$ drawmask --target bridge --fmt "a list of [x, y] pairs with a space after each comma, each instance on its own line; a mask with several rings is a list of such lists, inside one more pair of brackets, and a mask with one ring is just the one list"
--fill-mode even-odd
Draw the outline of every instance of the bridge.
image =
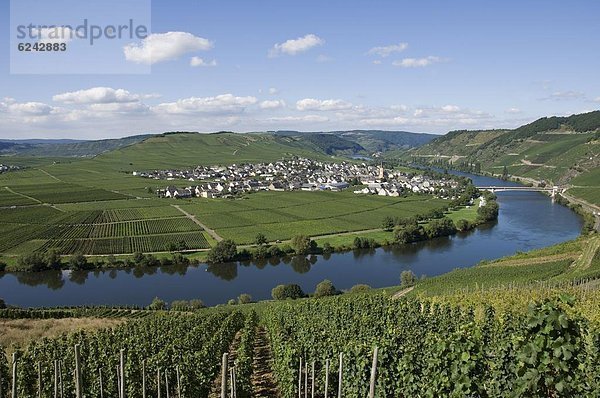
[[557, 193], [563, 193], [567, 189], [557, 186], [535, 187], [521, 186], [477, 186], [478, 189], [483, 190], [487, 190], [493, 192], [507, 192], [512, 191], [535, 192], [549, 192], [553, 198]]

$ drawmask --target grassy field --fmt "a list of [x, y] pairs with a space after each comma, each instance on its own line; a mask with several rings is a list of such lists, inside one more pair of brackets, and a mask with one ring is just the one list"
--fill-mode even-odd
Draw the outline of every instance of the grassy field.
[[81, 330], [90, 331], [94, 330], [114, 327], [124, 322], [124, 320], [118, 319], [96, 318], [66, 318], [64, 319], [6, 319], [0, 320], [0, 346], [7, 347], [10, 354], [13, 350], [19, 347], [23, 347], [32, 342], [45, 338], [57, 337], [63, 334]]
[[414, 195], [404, 198], [356, 195], [351, 192], [324, 192], [262, 192], [249, 195], [243, 199], [229, 200], [194, 199], [181, 206], [184, 210], [194, 215], [204, 224], [215, 231], [224, 238], [232, 239], [238, 243], [251, 243], [259, 232], [264, 234], [271, 241], [288, 239], [299, 234], [315, 236], [373, 229], [379, 229], [385, 216], [408, 217], [447, 205], [447, 201], [426, 196]]

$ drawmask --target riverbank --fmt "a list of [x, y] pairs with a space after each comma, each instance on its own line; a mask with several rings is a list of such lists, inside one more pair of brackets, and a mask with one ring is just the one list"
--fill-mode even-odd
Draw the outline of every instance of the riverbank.
[[[266, 298], [275, 284], [297, 283], [307, 292], [323, 279], [330, 279], [339, 289], [347, 289], [356, 284], [365, 283], [377, 288], [390, 285], [390, 281], [397, 281], [402, 270], [413, 270], [418, 277], [439, 275], [461, 266], [471, 267], [479, 262], [551, 245], [573, 239], [580, 234], [582, 220], [566, 207], [553, 204], [548, 197], [535, 192], [504, 192], [497, 195], [501, 210], [497, 222], [485, 224], [469, 232], [410, 244], [386, 246], [378, 249], [355, 249], [334, 254], [315, 254], [269, 258], [211, 265], [198, 264], [191, 260], [189, 265], [139, 266], [123, 269], [80, 271], [51, 271], [31, 273], [0, 274], [0, 290], [7, 301], [13, 304], [37, 307], [41, 304], [55, 306], [69, 306], [87, 304], [146, 306], [156, 295], [168, 301], [201, 297], [208, 306], [221, 303], [242, 293], [249, 293], [256, 299]], [[356, 235], [327, 237], [331, 245], [336, 246], [336, 240], [351, 247]], [[499, 181], [472, 176], [483, 186], [498, 185]], [[368, 234], [380, 234], [379, 239], [383, 240], [393, 236], [393, 232], [375, 231]], [[461, 212], [477, 210], [462, 208]]]

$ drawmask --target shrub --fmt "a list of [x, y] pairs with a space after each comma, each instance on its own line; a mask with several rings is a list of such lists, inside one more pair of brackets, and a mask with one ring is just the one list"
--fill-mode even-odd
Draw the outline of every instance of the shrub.
[[305, 235], [298, 235], [293, 237], [291, 241], [291, 245], [294, 250], [296, 254], [302, 255], [310, 253], [316, 247], [316, 243], [307, 236]]
[[210, 250], [207, 257], [207, 261], [210, 263], [223, 263], [232, 261], [236, 259], [238, 253], [237, 251], [237, 247], [234, 241], [230, 240], [224, 240], [219, 242], [212, 248]]
[[273, 299], [278, 300], [295, 299], [305, 297], [305, 293], [304, 293], [299, 285], [295, 284], [289, 284], [285, 285], [279, 285], [272, 289], [272, 295]]
[[259, 246], [264, 245], [268, 242], [268, 241], [266, 237], [263, 233], [258, 233], [255, 238], [254, 243]]
[[152, 301], [150, 305], [148, 307], [149, 310], [165, 310], [166, 308], [166, 302], [157, 297], [155, 297]]
[[83, 254], [79, 253], [72, 255], [69, 261], [69, 268], [72, 270], [85, 270], [90, 268], [90, 264], [88, 263], [87, 259]]
[[415, 285], [416, 281], [416, 276], [413, 272], [409, 270], [404, 270], [406, 271], [402, 271], [400, 279], [401, 281], [401, 287], [405, 288], [410, 287]]
[[238, 303], [241, 304], [247, 304], [252, 302], [252, 298], [251, 295], [244, 293], [245, 294], [241, 294], [238, 298]]
[[314, 293], [314, 297], [319, 297], [332, 296], [338, 294], [338, 290], [335, 287], [332, 282], [326, 279], [321, 282], [317, 285]]
[[352, 288], [350, 290], [351, 293], [363, 293], [368, 291], [372, 289], [371, 288], [369, 285], [365, 284], [359, 284], [352, 286]]

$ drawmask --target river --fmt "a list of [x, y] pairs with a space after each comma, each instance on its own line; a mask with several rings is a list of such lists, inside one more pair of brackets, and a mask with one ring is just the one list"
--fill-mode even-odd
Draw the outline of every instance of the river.
[[[338, 289], [347, 289], [359, 283], [380, 287], [398, 284], [402, 270], [412, 270], [417, 275], [438, 275], [459, 267], [470, 267], [485, 259], [493, 259], [570, 240], [578, 236], [582, 226], [582, 219], [566, 207], [552, 203], [550, 198], [538, 192], [497, 192], [500, 211], [497, 222], [480, 227], [473, 231], [421, 243], [383, 248], [377, 250], [350, 252], [321, 256], [267, 260], [260, 262], [239, 263], [192, 267], [170, 267], [82, 272], [47, 272], [31, 274], [0, 274], [0, 295], [8, 304], [26, 307], [92, 305], [148, 305], [155, 296], [167, 301], [198, 298], [208, 305], [224, 303], [242, 293], [249, 293], [255, 300], [270, 298], [271, 289], [279, 283], [297, 283], [307, 292], [314, 292], [315, 285], [324, 279], [330, 279]], [[518, 185], [496, 179], [455, 172], [472, 178], [476, 186]]]

